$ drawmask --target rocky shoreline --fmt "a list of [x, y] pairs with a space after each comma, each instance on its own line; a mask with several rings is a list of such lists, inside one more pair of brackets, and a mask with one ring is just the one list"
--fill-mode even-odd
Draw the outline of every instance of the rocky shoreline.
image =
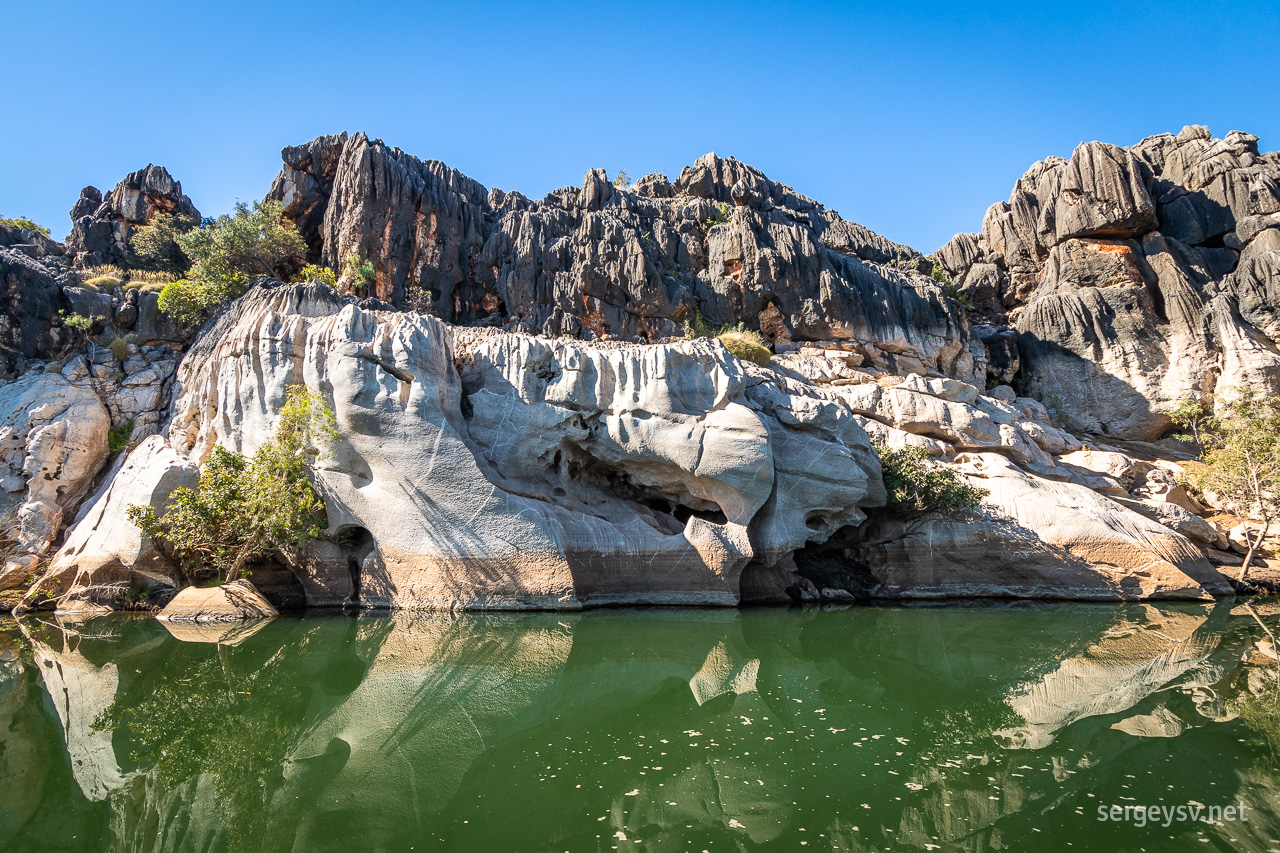
[[[196, 210], [165, 170], [149, 165], [105, 195], [86, 187], [65, 247], [31, 232], [0, 233], [3, 491], [0, 508], [8, 541], [0, 589], [26, 589], [20, 608], [119, 609], [123, 590], [169, 599], [181, 584], [171, 559], [126, 518], [129, 505], [162, 507], [172, 490], [192, 484], [213, 445], [251, 454], [268, 436], [289, 385], [306, 384], [333, 406], [341, 438], [314, 469], [332, 537], [255, 568], [253, 579], [273, 605], [469, 609], [576, 609], [593, 606], [998, 597], [1109, 600], [1226, 597], [1242, 529], [1179, 485], [1189, 448], [1168, 438], [1171, 406], [1243, 386], [1273, 393], [1280, 382], [1280, 159], [1240, 132], [1215, 141], [1202, 127], [1120, 148], [1095, 142], [1035, 165], [975, 233], [959, 235], [930, 258], [880, 237], [736, 161], [707, 155], [672, 182], [658, 175], [616, 188], [600, 170], [540, 201], [484, 188], [457, 172], [358, 135], [326, 137], [284, 152], [284, 168], [270, 191], [307, 242], [310, 259], [336, 266], [353, 251], [375, 262], [376, 283], [364, 298], [320, 285], [262, 280], [193, 335], [167, 319], [150, 290], [85, 288], [86, 265], [128, 262], [128, 232], [160, 212]], [[886, 501], [875, 445], [920, 448], [988, 493], [970, 518], [932, 518], [908, 531], [876, 512]], [[688, 327], [740, 324], [761, 331], [774, 353], [767, 367], [747, 362]], [[75, 336], [63, 321], [68, 313], [96, 318], [96, 336]]]

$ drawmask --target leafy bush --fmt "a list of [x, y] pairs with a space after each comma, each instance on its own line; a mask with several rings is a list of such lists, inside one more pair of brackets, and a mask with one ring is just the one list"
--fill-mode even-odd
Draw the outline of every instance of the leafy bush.
[[934, 462], [922, 448], [910, 446], [897, 450], [878, 444], [876, 448], [881, 460], [883, 479], [888, 496], [887, 507], [899, 516], [917, 516], [932, 513], [947, 515], [975, 510], [990, 492], [970, 485], [958, 472]]
[[123, 338], [114, 337], [107, 346], [109, 350], [116, 361], [123, 362], [128, 356], [128, 344]]
[[108, 447], [110, 454], [114, 455], [123, 450], [128, 446], [134, 427], [134, 422], [132, 419], [118, 427], [111, 428], [108, 433]]
[[47, 237], [50, 235], [50, 229], [39, 225], [27, 217], [19, 216], [21, 217], [10, 218], [0, 217], [0, 225], [5, 225], [35, 232]]
[[1238, 396], [1216, 416], [1209, 415], [1205, 404], [1185, 403], [1175, 410], [1182, 425], [1193, 427], [1204, 452], [1200, 464], [1187, 469], [1183, 479], [1196, 489], [1218, 493], [1238, 514], [1262, 520], [1262, 527], [1251, 540], [1239, 574], [1240, 580], [1245, 580], [1257, 550], [1280, 511], [1280, 397], [1258, 395], [1250, 389], [1233, 389]]
[[337, 289], [337, 274], [331, 267], [314, 264], [306, 264], [295, 278], [296, 282], [315, 282]]
[[614, 179], [613, 185], [618, 188], [625, 188], [631, 185], [631, 180], [628, 174], [625, 170], [619, 170]]
[[214, 576], [228, 582], [237, 578], [245, 567], [278, 551], [296, 552], [306, 541], [319, 537], [325, 528], [323, 501], [309, 480], [310, 465], [323, 446], [337, 437], [333, 413], [318, 394], [301, 385], [290, 386], [273, 435], [250, 459], [216, 445], [203, 466], [196, 489], [175, 489], [163, 516], [158, 517], [150, 506], [130, 506], [128, 516], [144, 533], [169, 547], [190, 583], [197, 583]]
[[936, 282], [945, 286], [952, 285], [952, 281], [942, 265], [935, 261], [931, 271], [930, 277]]
[[159, 292], [158, 305], [161, 311], [187, 326], [195, 325], [209, 312], [224, 302], [243, 294], [243, 285], [236, 281], [218, 280], [207, 282], [183, 278], [165, 285]]
[[188, 325], [194, 324], [218, 305], [242, 294], [254, 276], [275, 276], [286, 264], [305, 254], [305, 242], [283, 215], [280, 202], [264, 201], [250, 205], [237, 203], [234, 215], [225, 215], [175, 237], [176, 245], [191, 262], [187, 277], [164, 286], [161, 290], [161, 310]]
[[763, 366], [768, 366], [773, 355], [760, 333], [748, 330], [722, 332], [717, 337], [729, 351], [739, 358]]
[[305, 242], [292, 225], [283, 218], [283, 206], [277, 201], [254, 202], [251, 209], [246, 203], [237, 203], [234, 215], [224, 215], [204, 226], [189, 231], [176, 237], [177, 245], [191, 261], [189, 277], [203, 281], [234, 278], [243, 281], [256, 276], [276, 276], [286, 262], [304, 255], [306, 250]]
[[376, 283], [376, 270], [372, 261], [363, 259], [358, 253], [350, 254], [344, 263], [343, 277], [348, 279], [350, 288], [354, 290], [363, 290], [367, 292], [372, 292]]
[[86, 335], [91, 332], [96, 322], [95, 318], [79, 314], [68, 314], [64, 311], [60, 311], [59, 313], [63, 320], [63, 326]]
[[156, 271], [172, 275], [182, 275], [191, 266], [191, 260], [181, 247], [180, 238], [198, 226], [194, 219], [161, 212], [153, 218], [149, 224], [134, 229], [129, 239], [129, 244], [139, 264]]

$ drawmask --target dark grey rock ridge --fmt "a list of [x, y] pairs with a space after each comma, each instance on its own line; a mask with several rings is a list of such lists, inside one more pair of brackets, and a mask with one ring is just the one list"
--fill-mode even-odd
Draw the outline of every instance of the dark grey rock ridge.
[[983, 382], [986, 352], [966, 324], [961, 306], [925, 274], [933, 265], [914, 249], [891, 242], [734, 159], [707, 154], [673, 181], [654, 173], [625, 188], [612, 185], [603, 170], [590, 170], [580, 187], [564, 187], [539, 200], [483, 186], [439, 162], [423, 160], [359, 133], [321, 137], [283, 152], [284, 166], [267, 196], [280, 201], [310, 245], [313, 260], [338, 269], [352, 253], [374, 261], [378, 276], [373, 296], [398, 306], [418, 309], [459, 325], [492, 324], [515, 330], [650, 342], [682, 334], [684, 323], [743, 324], [784, 345], [792, 341], [839, 341], [889, 369], [918, 369]]
[[1022, 391], [1051, 403], [1072, 430], [1135, 439], [1153, 438], [1170, 428], [1164, 411], [1181, 399], [1198, 398], [1229, 399], [1237, 387], [1280, 391], [1280, 322], [1280, 154], [1259, 152], [1257, 137], [1235, 130], [1216, 140], [1205, 127], [1191, 126], [1176, 134], [1153, 135], [1126, 149], [1093, 141], [1079, 146], [1068, 161], [1053, 156], [1032, 166], [1016, 184], [1008, 200], [990, 207], [980, 233], [959, 234], [937, 252], [938, 260], [988, 323], [1011, 326], [1018, 333]]

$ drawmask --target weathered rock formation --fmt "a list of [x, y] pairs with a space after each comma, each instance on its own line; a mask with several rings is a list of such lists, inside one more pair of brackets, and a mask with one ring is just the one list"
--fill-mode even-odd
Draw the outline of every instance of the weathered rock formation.
[[[1230, 590], [1204, 556], [1229, 564], [1232, 541], [1177, 484], [1179, 466], [1145, 443], [1166, 431], [1170, 403], [1242, 386], [1275, 390], [1280, 379], [1280, 162], [1243, 133], [1216, 142], [1200, 127], [1121, 148], [1094, 142], [1036, 165], [986, 217], [982, 234], [959, 235], [936, 254], [971, 309], [927, 275], [935, 260], [876, 235], [735, 160], [706, 155], [672, 182], [653, 174], [623, 189], [598, 170], [539, 201], [483, 187], [439, 162], [421, 160], [361, 134], [323, 137], [290, 149], [271, 191], [305, 238], [313, 260], [338, 268], [354, 253], [374, 262], [372, 293], [341, 295], [318, 286], [260, 285], [206, 328], [197, 343], [161, 314], [154, 292], [84, 288], [75, 267], [127, 258], [128, 231], [161, 211], [199, 215], [176, 181], [157, 166], [130, 175], [104, 200], [88, 189], [73, 211], [76, 226], [66, 252], [27, 233], [0, 233], [0, 353], [7, 390], [54, 383], [106, 418], [49, 417], [93, 435], [56, 452], [30, 436], [52, 434], [21, 400], [11, 419], [8, 579], [26, 577], [44, 550], [58, 549], [40, 590], [68, 607], [110, 599], [128, 586], [176, 587], [178, 572], [126, 519], [129, 504], [162, 507], [173, 489], [190, 483], [214, 443], [250, 453], [269, 435], [288, 384], [306, 383], [334, 404], [343, 438], [315, 471], [335, 536], [261, 569], [262, 591], [284, 577], [309, 604], [422, 607], [573, 607], [625, 602], [711, 603], [870, 596], [1205, 597]], [[975, 518], [905, 525], [886, 515], [873, 441], [922, 448], [990, 493]], [[681, 338], [684, 329], [740, 323], [763, 332], [776, 354], [767, 368], [741, 362], [711, 338]], [[133, 451], [96, 482], [107, 459], [99, 428], [132, 425]], [[68, 457], [51, 486], [28, 477], [60, 452]], [[99, 493], [61, 543], [60, 528], [92, 488]], [[88, 335], [63, 325], [71, 313], [94, 321]]]
[[1234, 387], [1280, 390], [1280, 328], [1275, 315], [1280, 283], [1280, 155], [1259, 152], [1256, 137], [1235, 131], [1216, 141], [1205, 127], [1186, 127], [1177, 135], [1161, 133], [1126, 149], [1095, 142], [1080, 145], [1069, 160], [1054, 157], [1036, 164], [1017, 182], [1009, 200], [989, 208], [980, 234], [959, 234], [937, 253], [943, 266], [984, 315], [997, 323], [1009, 322], [1018, 333], [1023, 391], [1051, 403], [1074, 431], [1137, 439], [1155, 438], [1171, 426], [1163, 411], [1187, 398], [1229, 398]]
[[[737, 161], [706, 154], [672, 183], [660, 175], [646, 176], [629, 189], [613, 186], [601, 170], [590, 170], [580, 188], [565, 187], [536, 202], [516, 192], [491, 191], [438, 161], [424, 161], [361, 134], [323, 137], [283, 151], [285, 165], [267, 196], [282, 202], [318, 260], [338, 270], [352, 253], [373, 260], [377, 271], [376, 297], [399, 306], [411, 306], [457, 324], [487, 323], [521, 331], [649, 341], [680, 335], [684, 323], [745, 324], [775, 341], [836, 340], [856, 344], [868, 360], [890, 369], [931, 371], [985, 382], [985, 351], [964, 322], [960, 306], [919, 271], [932, 267], [914, 250], [888, 241]], [[885, 266], [897, 257], [920, 269]]]
[[181, 364], [168, 438], [152, 437], [137, 450], [67, 539], [41, 586], [74, 602], [122, 584], [177, 584], [176, 573], [124, 518], [128, 504], [161, 506], [215, 443], [248, 454], [269, 436], [288, 384], [304, 382], [333, 403], [341, 438], [315, 470], [336, 543], [319, 543], [293, 564], [310, 603], [401, 607], [564, 608], [621, 603], [733, 604], [741, 600], [786, 600], [818, 593], [801, 570], [835, 554], [885, 495], [868, 432], [893, 446], [916, 442], [949, 459], [959, 451], [983, 451], [961, 467], [993, 491], [990, 512], [1009, 517], [977, 525], [953, 524], [943, 548], [955, 554], [941, 571], [929, 545], [943, 526], [902, 548], [871, 554], [872, 595], [1002, 595], [1125, 598], [1209, 595], [1229, 588], [1186, 538], [1086, 488], [1097, 483], [1056, 462], [1053, 454], [1080, 450], [1079, 441], [1035, 417], [1048, 418], [1034, 400], [1001, 401], [957, 380], [893, 376], [849, 366], [850, 354], [787, 356], [769, 369], [739, 361], [712, 338], [651, 345], [535, 338], [524, 334], [452, 327], [415, 313], [391, 312], [316, 285], [265, 284], [255, 287], [207, 329]]
[[73, 512], [92, 484], [107, 455], [108, 413], [87, 383], [71, 381], [61, 373], [29, 373], [16, 381], [0, 387], [0, 536], [6, 544], [5, 564], [0, 569], [0, 590], [27, 585], [40, 560], [61, 529], [64, 515]]
[[190, 199], [183, 194], [181, 184], [173, 179], [164, 167], [149, 164], [146, 168], [130, 174], [105, 196], [94, 186], [85, 187], [69, 214], [74, 224], [65, 248], [79, 266], [127, 263], [130, 255], [128, 241], [132, 227], [148, 224], [157, 213], [169, 213], [198, 221], [201, 215]]

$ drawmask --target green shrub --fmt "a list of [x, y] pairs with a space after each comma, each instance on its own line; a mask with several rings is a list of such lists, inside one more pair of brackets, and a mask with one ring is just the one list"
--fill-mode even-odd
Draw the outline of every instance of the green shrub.
[[951, 279], [942, 265], [935, 261], [931, 271], [931, 278], [936, 282], [945, 286], [953, 284]]
[[717, 337], [731, 353], [743, 360], [752, 362], [762, 366], [769, 366], [772, 354], [763, 337], [758, 332], [747, 330], [722, 332]]
[[115, 337], [108, 343], [108, 348], [115, 360], [121, 362], [125, 361], [128, 356], [128, 344], [123, 338]]
[[[239, 279], [205, 281], [180, 279], [162, 287], [159, 292], [158, 305], [161, 311], [186, 326], [195, 325], [217, 306], [242, 294], [246, 284]], [[144, 289], [150, 289], [152, 285], [145, 285]]]
[[376, 283], [376, 270], [372, 261], [363, 259], [359, 254], [352, 253], [345, 261], [343, 275], [350, 280], [352, 289], [363, 289], [368, 292], [372, 292]]
[[912, 516], [930, 513], [951, 514], [975, 510], [990, 492], [970, 485], [957, 471], [934, 462], [922, 448], [910, 446], [897, 450], [878, 444], [876, 448], [881, 460], [883, 479], [888, 497], [887, 507], [899, 516]]
[[1238, 575], [1240, 581], [1246, 580], [1255, 555], [1275, 520], [1280, 517], [1280, 397], [1258, 394], [1250, 388], [1234, 388], [1235, 398], [1220, 408], [1221, 414], [1214, 416], [1209, 413], [1207, 405], [1187, 402], [1178, 407], [1178, 424], [1194, 428], [1203, 451], [1200, 464], [1188, 467], [1182, 479], [1200, 492], [1215, 492], [1237, 513], [1261, 520], [1261, 529], [1247, 535], [1248, 549]]
[[129, 517], [146, 535], [168, 545], [190, 584], [216, 577], [226, 581], [235, 580], [247, 566], [278, 551], [296, 552], [306, 541], [319, 537], [325, 529], [323, 501], [309, 480], [310, 465], [323, 446], [337, 438], [333, 413], [319, 395], [300, 385], [290, 387], [273, 435], [250, 459], [216, 445], [203, 466], [196, 489], [175, 489], [161, 518], [150, 506], [130, 506]]
[[68, 314], [64, 311], [60, 311], [59, 313], [63, 320], [63, 326], [86, 335], [91, 332], [96, 322], [95, 318], [79, 314]]
[[20, 216], [21, 217], [10, 218], [0, 217], [0, 224], [36, 232], [46, 237], [50, 236], [50, 229], [37, 224], [29, 218]]
[[108, 435], [108, 444], [109, 452], [114, 455], [125, 449], [128, 445], [134, 428], [134, 422], [132, 419], [118, 427], [110, 428]]
[[628, 174], [625, 170], [619, 170], [615, 177], [613, 184], [615, 187], [624, 189], [631, 185], [631, 180]]
[[336, 289], [337, 283], [337, 275], [333, 269], [329, 267], [315, 264], [306, 264], [294, 279], [297, 282], [316, 282]]
[[165, 213], [155, 215], [148, 224], [134, 229], [129, 238], [129, 244], [138, 262], [142, 265], [172, 277], [186, 272], [191, 264], [191, 260], [183, 250], [179, 242], [180, 238], [197, 227], [198, 223], [193, 219]]
[[[254, 277], [275, 275], [306, 252], [305, 242], [290, 223], [284, 219], [281, 204], [273, 201], [237, 204], [234, 215], [225, 215], [202, 226], [177, 235], [174, 239], [179, 249], [191, 262], [187, 277], [164, 285], [160, 290], [161, 310], [186, 325], [193, 325], [219, 305], [242, 294]], [[148, 291], [155, 282], [149, 282], [142, 287]]]

